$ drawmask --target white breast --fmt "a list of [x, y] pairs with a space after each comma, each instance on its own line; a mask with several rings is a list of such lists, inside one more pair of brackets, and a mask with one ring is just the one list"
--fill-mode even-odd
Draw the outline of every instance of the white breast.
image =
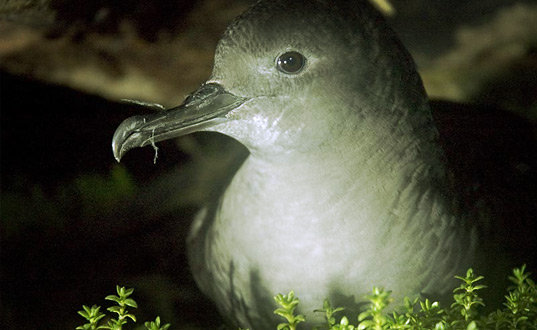
[[[301, 299], [301, 311], [311, 320], [322, 321], [322, 316], [312, 310], [321, 308], [324, 298], [339, 299], [351, 309], [375, 286], [381, 286], [393, 291], [395, 298], [422, 293], [429, 294], [443, 294], [452, 288], [454, 275], [462, 273], [469, 266], [475, 250], [475, 238], [443, 205], [444, 197], [430, 188], [423, 191], [412, 182], [406, 186], [393, 186], [402, 183], [397, 180], [373, 180], [356, 176], [353, 182], [339, 180], [345, 176], [328, 171], [326, 176], [306, 172], [318, 167], [309, 163], [295, 172], [287, 166], [285, 171], [273, 164], [260, 164], [260, 160], [250, 157], [241, 168], [226, 191], [213, 218], [209, 212], [197, 219], [192, 230], [189, 253], [194, 274], [200, 286], [217, 304], [222, 313], [242, 326], [263, 329], [267, 317], [272, 319], [275, 306], [271, 296], [293, 290]], [[323, 184], [304, 180], [323, 180]], [[324, 188], [311, 191], [312, 186]]]

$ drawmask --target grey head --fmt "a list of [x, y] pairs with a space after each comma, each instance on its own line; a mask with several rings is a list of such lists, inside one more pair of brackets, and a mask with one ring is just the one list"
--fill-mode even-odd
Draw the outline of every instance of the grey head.
[[[292, 289], [300, 291], [304, 313], [314, 320], [313, 309], [320, 308], [323, 299], [343, 294], [350, 305], [370, 291], [373, 285], [384, 286], [402, 294], [419, 294], [421, 289], [445, 292], [451, 289], [453, 275], [463, 272], [474, 254], [473, 238], [464, 227], [457, 224], [444, 190], [445, 171], [425, 93], [411, 57], [381, 16], [366, 0], [333, 1], [313, 0], [264, 0], [258, 2], [230, 25], [217, 45], [213, 72], [210, 79], [176, 108], [146, 116], [128, 118], [118, 128], [111, 143], [117, 161], [130, 149], [201, 130], [215, 131], [231, 136], [246, 146], [250, 154], [229, 185], [209, 218], [199, 217], [194, 223], [189, 242], [191, 267], [201, 289], [215, 301], [222, 313], [235, 322], [258, 329], [273, 329], [275, 325], [262, 321], [272, 317], [274, 306], [270, 295]], [[292, 242], [294, 248], [290, 251], [284, 242]], [[268, 296], [267, 304], [258, 303]]]
[[[114, 155], [118, 160], [130, 149], [200, 130], [215, 130], [233, 137], [249, 148], [250, 152], [268, 155], [309, 150], [323, 144], [330, 144], [341, 130], [356, 130], [375, 129], [359, 118], [378, 118], [383, 126], [390, 125], [404, 129], [417, 129], [416, 134], [431, 134], [430, 130], [418, 131], [430, 124], [426, 97], [412, 59], [380, 15], [365, 1], [315, 1], [260, 1], [231, 24], [218, 43], [212, 77], [178, 107], [152, 116], [128, 118], [118, 129], [113, 139]], [[408, 124], [400, 122], [403, 117]]]

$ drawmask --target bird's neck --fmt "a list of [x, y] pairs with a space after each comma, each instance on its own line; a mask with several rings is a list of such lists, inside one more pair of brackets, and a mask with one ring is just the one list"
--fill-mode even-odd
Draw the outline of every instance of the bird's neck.
[[[436, 150], [427, 155], [420, 154], [424, 144], [413, 143], [393, 145], [388, 148], [378, 146], [383, 144], [372, 143], [368, 146], [351, 146], [357, 150], [343, 150], [335, 148], [310, 154], [292, 154], [268, 159], [251, 154], [237, 174], [236, 180], [244, 180], [248, 182], [248, 186], [260, 191], [268, 190], [263, 197], [279, 199], [284, 196], [295, 203], [301, 200], [307, 205], [317, 205], [321, 207], [333, 203], [335, 199], [346, 197], [349, 191], [356, 195], [351, 197], [359, 197], [354, 203], [364, 202], [364, 206], [378, 204], [380, 209], [390, 209], [394, 207], [393, 203], [408, 189], [417, 190], [429, 190], [440, 199], [444, 193], [445, 169], [440, 159], [441, 153]], [[310, 198], [316, 199], [316, 203], [311, 203]]]
[[[382, 211], [394, 209], [398, 203], [405, 204], [412, 203], [411, 197], [425, 194], [439, 204], [449, 203], [449, 196], [446, 172], [442, 151], [436, 141], [437, 134], [428, 117], [422, 114], [407, 114], [406, 118], [414, 116], [415, 120], [385, 125], [386, 119], [373, 117], [361, 122], [359, 127], [346, 127], [318, 146], [310, 147], [306, 151], [297, 150], [284, 153], [266, 153], [253, 151], [234, 179], [235, 183], [247, 185], [249, 189], [266, 192], [258, 196], [262, 199], [286, 199], [298, 206], [303, 200], [304, 205], [316, 205], [321, 208], [332, 204], [335, 200], [348, 198], [365, 210], [371, 209], [373, 217], [380, 217]], [[404, 197], [411, 191], [410, 196]]]
[[434, 141], [435, 134], [433, 130], [426, 132], [418, 132], [411, 136], [403, 129], [390, 131], [383, 135], [381, 128], [372, 127], [366, 131], [353, 130], [354, 136], [341, 137], [345, 139], [355, 139], [355, 143], [335, 141], [305, 153], [294, 152], [266, 157], [261, 154], [252, 153], [237, 173], [226, 194], [245, 201], [240, 205], [248, 204], [243, 209], [245, 220], [260, 215], [282, 219], [291, 216], [298, 218], [292, 221], [322, 221], [323, 217], [333, 217], [338, 212], [342, 212], [341, 217], [352, 217], [363, 220], [365, 226], [370, 226], [382, 236], [382, 230], [377, 225], [379, 221], [384, 221], [388, 227], [390, 222], [399, 220], [412, 221], [417, 225], [434, 221], [429, 218], [434, 213], [449, 214], [449, 199], [446, 192], [447, 186], [441, 151]]

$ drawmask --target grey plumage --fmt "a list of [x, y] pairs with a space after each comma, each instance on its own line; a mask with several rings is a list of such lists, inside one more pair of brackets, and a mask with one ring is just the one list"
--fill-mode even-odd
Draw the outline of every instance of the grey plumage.
[[[465, 205], [458, 187], [453, 184], [425, 93], [411, 57], [380, 15], [365, 1], [293, 1], [274, 0], [259, 2], [232, 23], [218, 44], [212, 77], [178, 108], [150, 116], [128, 118], [117, 130], [112, 144], [118, 161], [128, 149], [199, 130], [212, 130], [231, 136], [246, 146], [250, 153], [221, 196], [208, 204], [194, 221], [188, 243], [191, 268], [200, 288], [213, 299], [225, 318], [231, 322], [255, 329], [273, 329], [277, 320], [273, 313], [272, 294], [293, 290], [302, 298], [301, 310], [313, 323], [323, 318], [313, 312], [327, 297], [353, 311], [363, 301], [362, 296], [375, 285], [391, 289], [399, 301], [404, 295], [442, 297], [452, 289], [455, 275], [464, 273], [485, 246], [478, 238], [490, 217], [485, 206]], [[287, 71], [281, 63], [285, 60], [292, 64]]]

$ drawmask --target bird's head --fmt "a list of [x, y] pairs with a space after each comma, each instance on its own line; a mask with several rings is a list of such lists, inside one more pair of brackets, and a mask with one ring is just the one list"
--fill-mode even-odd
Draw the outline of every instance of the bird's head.
[[[258, 2], [231, 24], [217, 45], [213, 72], [208, 81], [186, 99], [181, 106], [154, 115], [130, 117], [118, 127], [113, 140], [114, 156], [119, 160], [129, 149], [202, 130], [216, 131], [230, 136], [241, 142], [253, 153], [272, 156], [295, 152], [311, 152], [346, 142], [337, 139], [353, 139], [368, 134], [384, 135], [391, 131], [419, 127], [422, 121], [428, 121], [428, 114], [423, 114], [427, 100], [413, 62], [407, 52], [381, 16], [365, 1], [273, 0]], [[400, 123], [411, 122], [410, 126]]]

